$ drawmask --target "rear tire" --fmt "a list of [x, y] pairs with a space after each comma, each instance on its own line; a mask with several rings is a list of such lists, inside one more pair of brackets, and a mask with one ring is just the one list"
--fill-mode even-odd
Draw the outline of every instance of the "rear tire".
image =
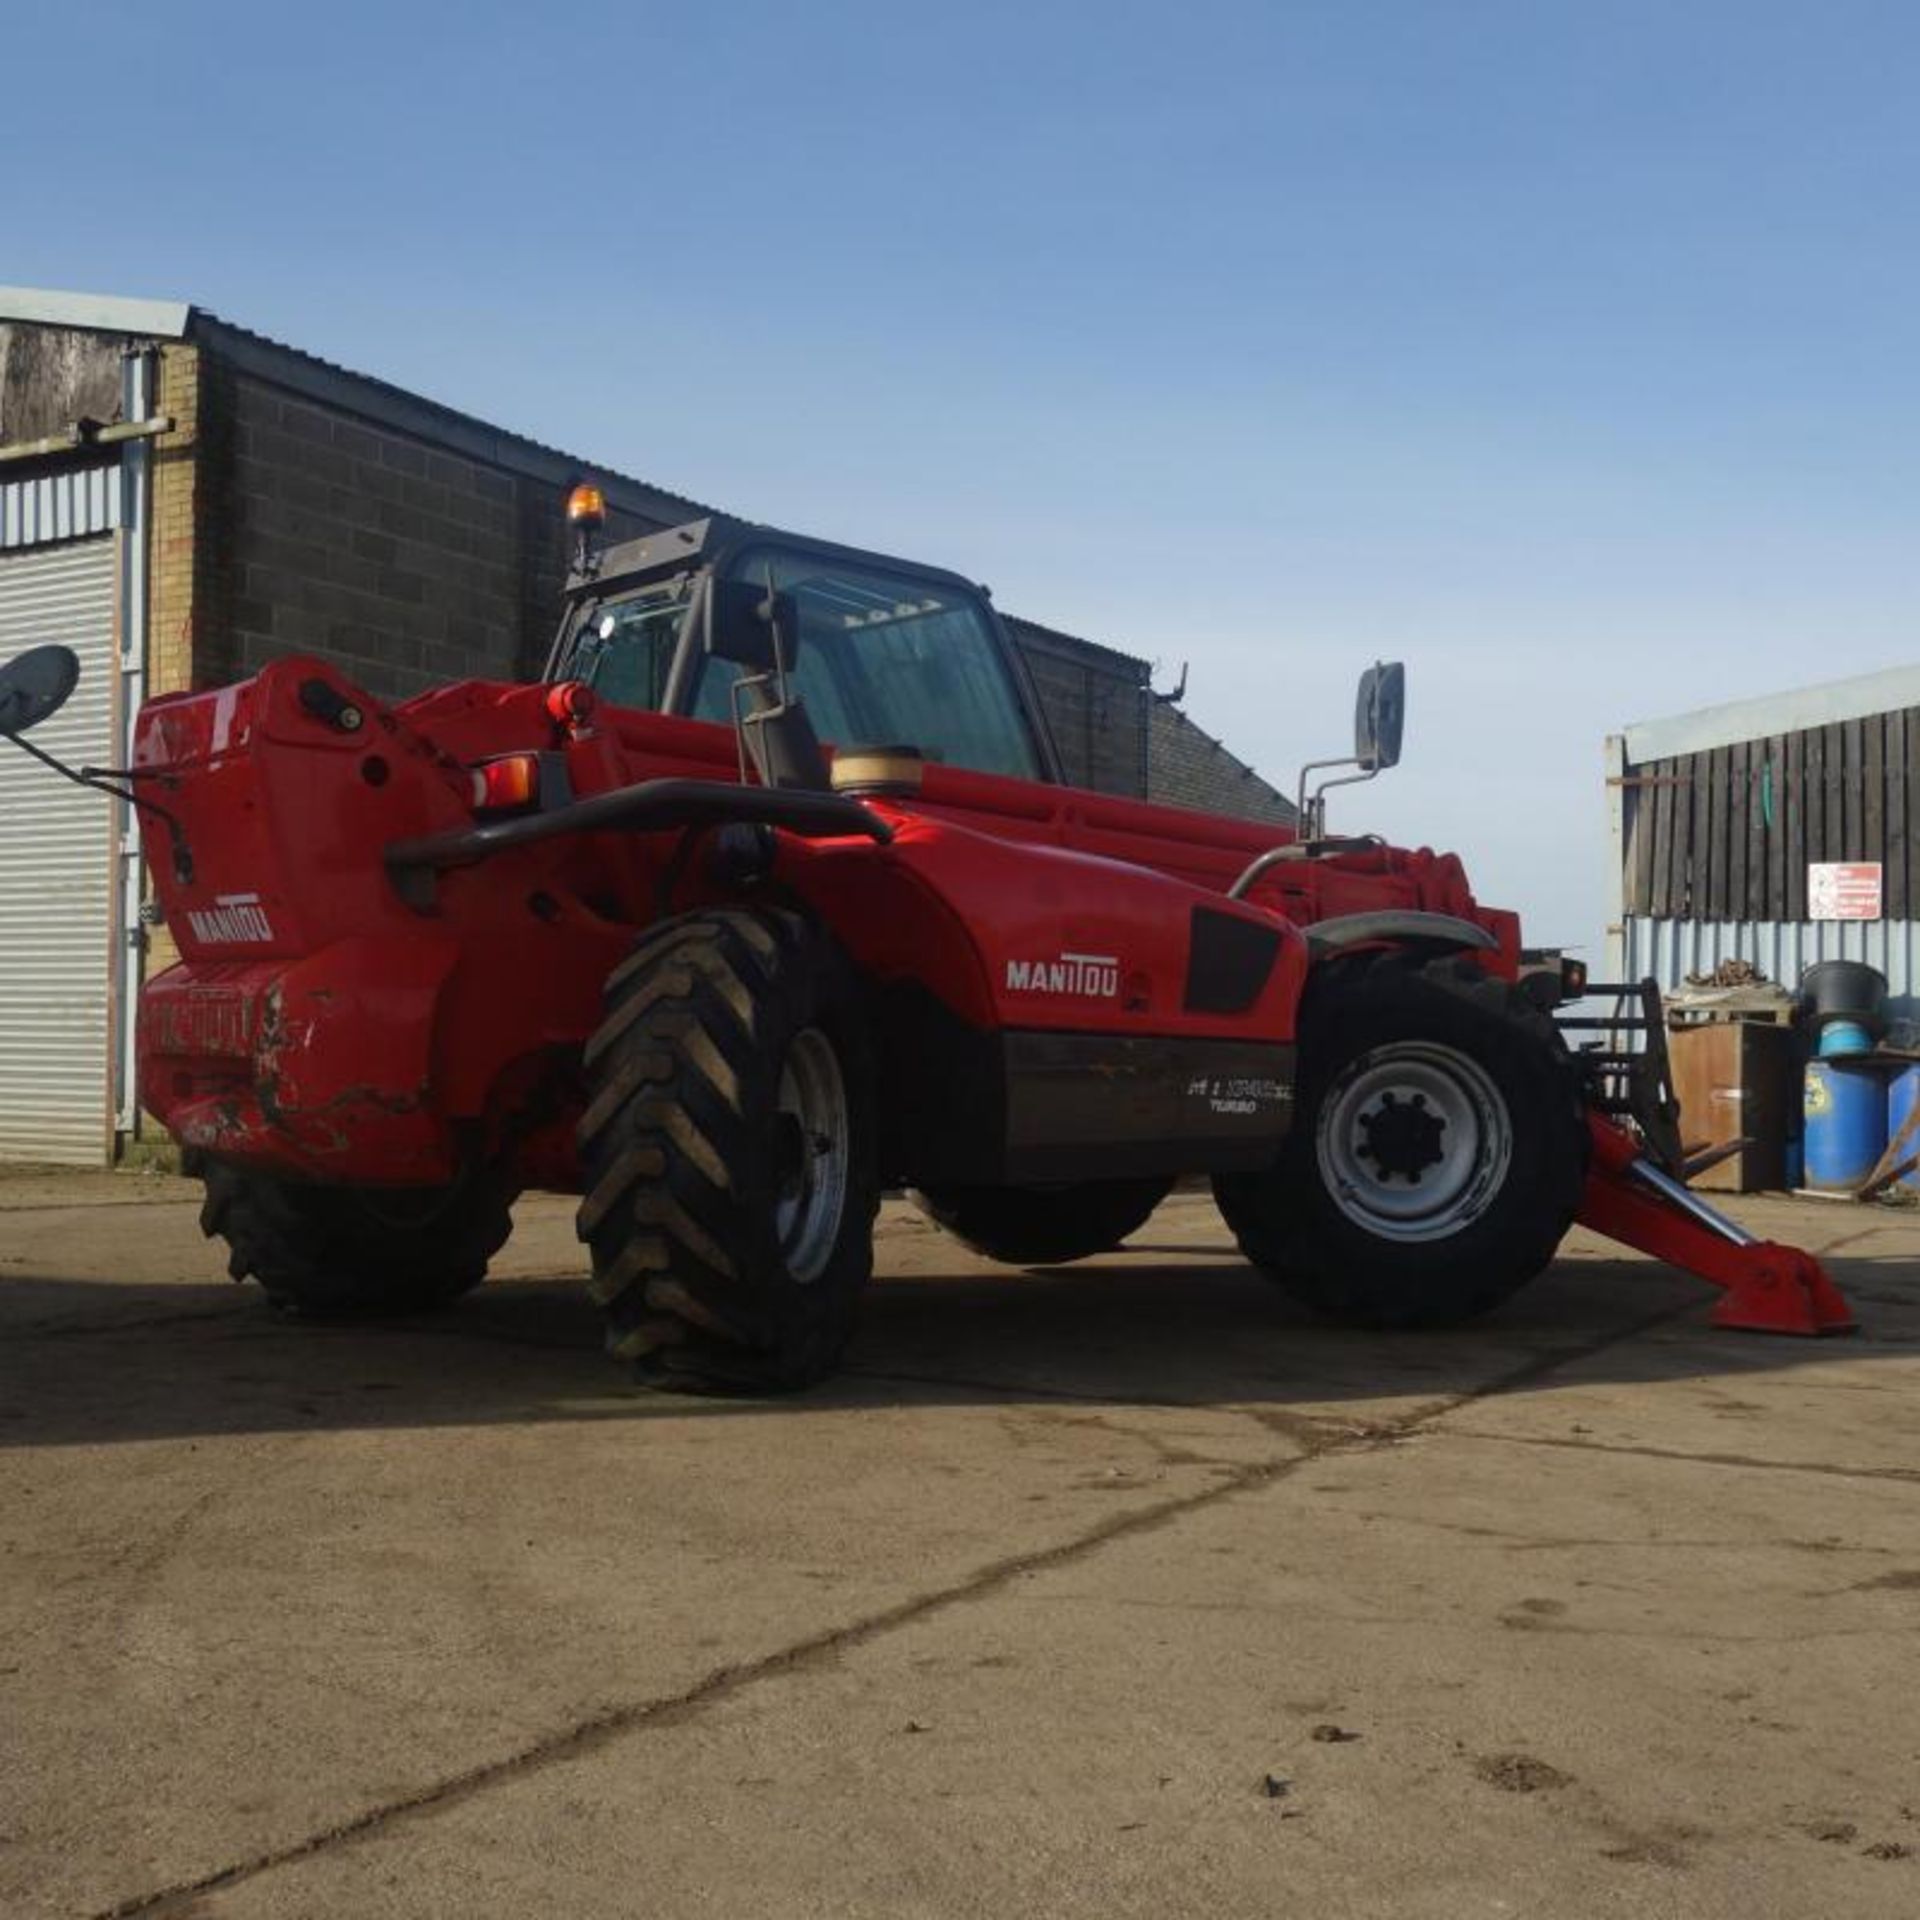
[[913, 1191], [911, 1197], [919, 1210], [969, 1248], [989, 1258], [1018, 1266], [1054, 1265], [1078, 1260], [1111, 1250], [1144, 1225], [1172, 1187], [1170, 1179], [1144, 1178], [1073, 1183], [1041, 1188], [967, 1186]]
[[228, 1271], [235, 1280], [256, 1279], [276, 1307], [311, 1319], [406, 1313], [438, 1307], [480, 1285], [490, 1260], [511, 1233], [511, 1193], [490, 1173], [474, 1170], [443, 1189], [386, 1189], [303, 1184], [209, 1156], [196, 1165], [207, 1191], [199, 1220], [204, 1234], [225, 1238], [230, 1250]]
[[1577, 1075], [1557, 1028], [1513, 986], [1458, 958], [1417, 966], [1391, 959], [1333, 976], [1313, 994], [1303, 1019], [1302, 1061], [1293, 1128], [1274, 1168], [1215, 1177], [1216, 1199], [1243, 1252], [1289, 1292], [1327, 1316], [1379, 1327], [1439, 1326], [1464, 1322], [1494, 1309], [1550, 1263], [1580, 1203], [1589, 1139]]
[[606, 1313], [608, 1350], [634, 1362], [643, 1381], [674, 1389], [719, 1392], [792, 1391], [816, 1382], [835, 1367], [850, 1337], [870, 1269], [878, 1192], [871, 1057], [852, 973], [824, 929], [789, 911], [718, 909], [668, 921], [647, 934], [608, 981], [605, 1019], [585, 1050], [591, 1098], [578, 1130], [586, 1187], [576, 1226], [592, 1251], [592, 1290]]

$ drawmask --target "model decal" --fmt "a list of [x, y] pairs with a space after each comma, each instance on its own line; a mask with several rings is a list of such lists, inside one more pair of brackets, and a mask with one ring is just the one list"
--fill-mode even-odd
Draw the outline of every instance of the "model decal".
[[1262, 1109], [1287, 1103], [1292, 1100], [1292, 1089], [1286, 1082], [1266, 1077], [1219, 1077], [1202, 1075], [1191, 1079], [1187, 1089], [1187, 1098], [1205, 1102], [1211, 1112], [1223, 1115], [1254, 1115]]

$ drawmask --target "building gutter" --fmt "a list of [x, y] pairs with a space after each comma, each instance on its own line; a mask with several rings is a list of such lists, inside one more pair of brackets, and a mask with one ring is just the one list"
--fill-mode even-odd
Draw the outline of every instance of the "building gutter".
[[[146, 688], [149, 635], [150, 568], [151, 437], [173, 423], [149, 419], [155, 383], [156, 348], [148, 342], [129, 347], [123, 361], [122, 411], [129, 428], [94, 435], [94, 445], [112, 436], [125, 447], [120, 464], [121, 508], [118, 593], [119, 610], [118, 681], [115, 692], [115, 735], [119, 765], [131, 766], [134, 728]], [[124, 801], [115, 801], [115, 863], [114, 963], [110, 1030], [113, 1036], [112, 1100], [115, 1132], [124, 1139], [136, 1130], [138, 1114], [136, 1026], [138, 999], [144, 971], [146, 933], [140, 916], [143, 895], [139, 811]]]

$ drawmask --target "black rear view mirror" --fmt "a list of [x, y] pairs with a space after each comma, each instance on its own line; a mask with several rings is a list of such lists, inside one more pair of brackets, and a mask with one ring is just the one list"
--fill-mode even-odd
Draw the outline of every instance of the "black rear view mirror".
[[1354, 760], [1370, 773], [1396, 766], [1400, 758], [1405, 714], [1405, 670], [1402, 662], [1376, 664], [1361, 675], [1356, 704]]
[[61, 645], [42, 645], [22, 652], [0, 669], [0, 736], [16, 736], [41, 723], [65, 704], [78, 682], [81, 664], [73, 650]]
[[772, 673], [792, 667], [797, 650], [797, 611], [793, 595], [747, 579], [715, 578], [708, 583], [703, 650], [710, 656], [730, 661], [758, 673]]

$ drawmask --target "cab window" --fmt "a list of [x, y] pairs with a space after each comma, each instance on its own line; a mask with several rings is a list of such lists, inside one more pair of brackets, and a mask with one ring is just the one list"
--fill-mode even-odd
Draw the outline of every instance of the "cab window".
[[615, 704], [657, 711], [661, 707], [691, 590], [688, 584], [677, 581], [592, 610], [576, 640], [570, 668], [572, 676], [590, 683], [601, 698]]
[[[846, 564], [796, 551], [760, 547], [737, 558], [732, 575], [791, 594], [796, 615], [789, 676], [822, 739], [837, 746], [911, 744], [932, 760], [985, 772], [1039, 779], [1041, 767], [1034, 736], [988, 615], [974, 595], [950, 583]], [[731, 719], [731, 687], [741, 670], [720, 659], [705, 659], [694, 694], [694, 712], [723, 723]]]

